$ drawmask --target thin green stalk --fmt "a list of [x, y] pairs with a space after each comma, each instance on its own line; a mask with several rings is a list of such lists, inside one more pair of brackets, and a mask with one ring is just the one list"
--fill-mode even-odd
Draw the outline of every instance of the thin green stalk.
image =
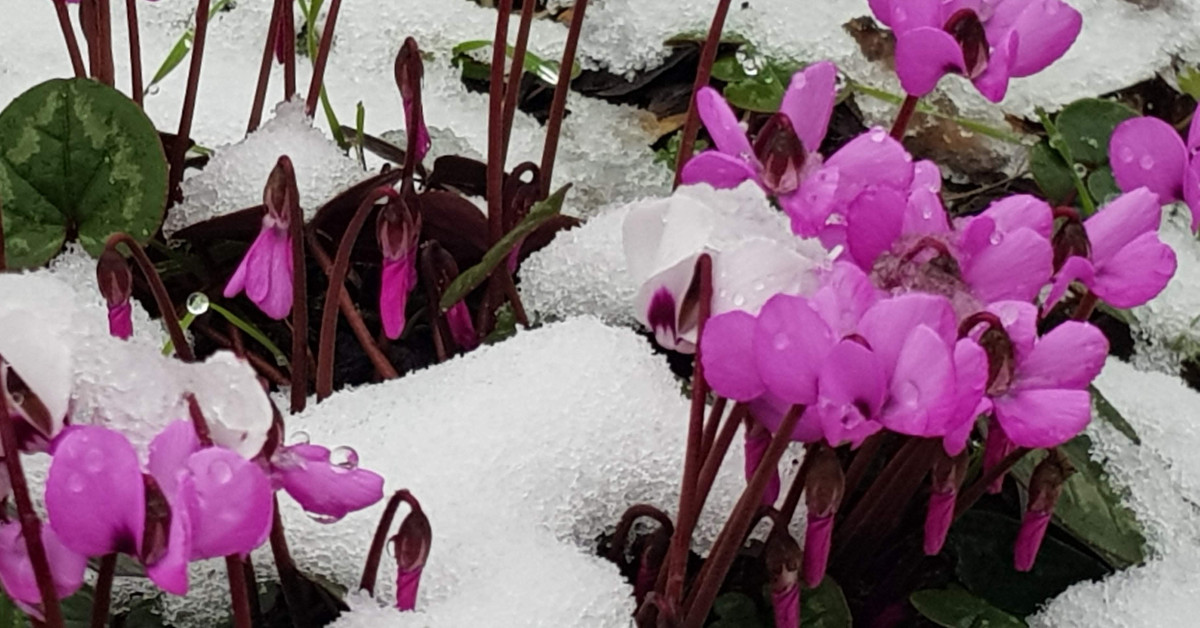
[[1069, 172], [1085, 217], [1093, 215], [1096, 210], [1095, 203], [1083, 180], [1075, 169], [1073, 157], [1067, 148], [1064, 140], [1045, 110], [1040, 107], [1035, 111], [1047, 132], [1049, 144], [1063, 159]]
[[288, 358], [269, 338], [254, 326], [225, 308], [214, 303], [210, 303], [208, 307], [256, 341], [271, 353], [279, 365], [284, 366], [288, 365]]
[[[972, 132], [1006, 142], [1016, 144], [1025, 144], [1024, 138], [1019, 134], [965, 118], [944, 114], [929, 104], [922, 102], [916, 105], [916, 111], [923, 114], [950, 121]], [[878, 100], [896, 105], [902, 105], [906, 96], [894, 94], [885, 90], [872, 87], [853, 81], [847, 81], [847, 88], [856, 93]]]

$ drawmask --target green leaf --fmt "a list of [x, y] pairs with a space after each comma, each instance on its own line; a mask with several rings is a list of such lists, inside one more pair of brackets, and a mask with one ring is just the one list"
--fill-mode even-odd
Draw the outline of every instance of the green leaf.
[[[145, 88], [146, 92], [167, 77], [172, 71], [176, 69], [187, 56], [194, 38], [194, 26], [191, 26], [182, 34], [155, 73], [151, 81]], [[210, 20], [217, 13], [225, 9], [231, 0], [219, 0], [210, 7], [209, 14]]]
[[[451, 49], [452, 64], [463, 67], [464, 75], [470, 74], [467, 78], [485, 79], [490, 78], [489, 65], [478, 61], [468, 53], [491, 46], [492, 40], [469, 40], [458, 44]], [[559, 77], [560, 66], [559, 62], [545, 59], [527, 50], [522, 65], [524, 71], [551, 85], [556, 85]], [[577, 78], [581, 73], [583, 69], [577, 62], [572, 65], [571, 79]], [[506, 49], [506, 58], [511, 59], [515, 51], [510, 44]], [[471, 66], [482, 66], [483, 72], [477, 67], [467, 68]]]
[[710, 628], [767, 628], [759, 614], [758, 607], [752, 598], [744, 593], [736, 592], [730, 592], [721, 595], [714, 601], [713, 610], [719, 618], [716, 622], [710, 624]]
[[909, 600], [922, 615], [940, 626], [947, 628], [1022, 628], [1027, 625], [1024, 621], [996, 608], [984, 600], [962, 589], [932, 590], [915, 591]]
[[1136, 111], [1116, 101], [1089, 98], [1076, 101], [1063, 108], [1056, 118], [1055, 125], [1066, 143], [1075, 161], [1091, 167], [1107, 163], [1108, 159], [1107, 155], [1109, 140], [1115, 127], [1123, 121], [1138, 115]]
[[801, 594], [801, 628], [850, 628], [853, 622], [848, 604], [840, 586], [830, 577], [826, 576], [818, 587], [811, 589], [805, 588]]
[[496, 310], [495, 319], [495, 323], [492, 331], [483, 340], [483, 344], [494, 344], [510, 338], [517, 333], [517, 322], [514, 310], [507, 301]]
[[718, 56], [713, 65], [711, 71], [711, 77], [717, 80], [725, 82], [730, 82], [747, 79], [751, 76], [746, 73], [741, 61], [740, 61], [736, 52], [732, 52]]
[[[1065, 483], [1054, 513], [1055, 523], [1098, 554], [1113, 568], [1124, 568], [1143, 561], [1145, 541], [1136, 518], [1122, 503], [1119, 494], [1108, 482], [1103, 467], [1092, 459], [1088, 453], [1092, 441], [1085, 436], [1081, 435], [1058, 448], [1065, 454], [1076, 471]], [[1027, 485], [1037, 461], [1034, 456], [1027, 456], [1013, 469], [1013, 474], [1023, 485]]]
[[[741, 78], [735, 78], [726, 85], [723, 91], [724, 96], [731, 105], [749, 111], [772, 113], [778, 111], [783, 97], [793, 75], [802, 68], [802, 63], [786, 60], [775, 60], [756, 55], [752, 52], [741, 51], [734, 57], [740, 69]], [[726, 67], [729, 76], [735, 76], [739, 73]]]
[[1087, 178], [1087, 187], [1090, 193], [1099, 205], [1103, 205], [1120, 195], [1121, 191], [1116, 182], [1111, 169], [1109, 166], [1100, 166], [1091, 172]]
[[24, 614], [8, 596], [0, 592], [0, 628], [25, 628], [27, 622]]
[[1141, 441], [1131, 424], [1129, 424], [1123, 416], [1094, 385], [1089, 385], [1089, 390], [1098, 415], [1104, 420], [1109, 423], [1124, 435], [1131, 440], [1134, 444], [1141, 445]]
[[1194, 67], [1185, 67], [1178, 72], [1177, 79], [1179, 90], [1195, 99], [1200, 99], [1200, 72]]
[[497, 265], [503, 261], [512, 249], [547, 220], [559, 213], [570, 184], [561, 188], [546, 199], [533, 205], [526, 217], [486, 252], [480, 262], [459, 274], [445, 290], [439, 304], [442, 311], [446, 311], [482, 283]]
[[39, 84], [17, 97], [0, 114], [0, 192], [9, 264], [19, 269], [42, 265], [56, 254], [69, 234], [76, 234], [91, 255], [99, 255], [109, 235], [124, 231], [143, 244], [149, 240], [161, 224], [167, 195], [167, 164], [157, 131], [141, 109], [117, 90], [88, 79], [55, 79]]
[[1053, 203], [1063, 203], [1073, 195], [1076, 189], [1072, 177], [1072, 173], [1069, 166], [1065, 163], [1061, 155], [1052, 149], [1047, 141], [1042, 141], [1032, 147], [1030, 154], [1030, 167], [1033, 177], [1047, 199]]

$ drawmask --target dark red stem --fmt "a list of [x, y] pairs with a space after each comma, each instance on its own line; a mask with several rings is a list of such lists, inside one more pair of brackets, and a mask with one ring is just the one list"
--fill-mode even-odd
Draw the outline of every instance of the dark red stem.
[[313, 73], [306, 102], [306, 114], [311, 117], [315, 111], [323, 84], [323, 79], [332, 42], [333, 35], [340, 8], [341, 0], [332, 0], [329, 6], [329, 11], [327, 15], [324, 29], [314, 66]]
[[377, 574], [382, 555], [395, 514], [401, 502], [407, 502], [413, 510], [419, 509], [419, 504], [407, 489], [402, 489], [393, 494], [386, 505], [379, 522], [369, 550], [360, 583], [360, 589], [367, 591], [370, 595], [374, 596]]
[[80, 14], [89, 53], [89, 62], [92, 78], [112, 87], [115, 82], [111, 42], [111, 9], [109, 0], [81, 0], [80, 5]]
[[247, 128], [247, 135], [257, 129], [261, 121], [270, 75], [283, 10], [282, 5], [293, 0], [275, 0], [268, 26], [268, 32], [260, 65], [260, 70], [250, 116]]
[[298, 571], [290, 554], [278, 502], [278, 497], [273, 495], [273, 523], [270, 535], [270, 545], [279, 576], [284, 600], [288, 607], [292, 625], [296, 627], [302, 626], [300, 614], [300, 601], [303, 597], [303, 591]]
[[59, 24], [65, 41], [76, 78], [84, 78], [88, 74], [83, 62], [82, 56], [69, 15], [65, 0], [53, 0]]
[[625, 560], [625, 548], [634, 523], [641, 518], [649, 518], [655, 520], [659, 525], [668, 530], [673, 530], [673, 525], [669, 517], [661, 509], [649, 504], [636, 504], [631, 506], [624, 512], [613, 536], [607, 558], [612, 562], [622, 567], [628, 566]]
[[503, 193], [504, 157], [503, 132], [504, 96], [506, 86], [503, 78], [508, 25], [513, 0], [500, 0], [497, 16], [490, 73], [489, 96], [487, 172], [486, 186], [489, 245], [493, 245], [499, 241], [503, 234]]
[[303, 213], [298, 201], [294, 199], [290, 204], [289, 232], [294, 273], [293, 284], [291, 371], [290, 407], [293, 414], [301, 411], [305, 408], [308, 391], [308, 334], [309, 330], [305, 249], [305, 233]]
[[553, 171], [562, 124], [565, 114], [566, 102], [575, 61], [576, 52], [586, 11], [588, 0], [576, 0], [560, 66], [558, 80], [555, 90], [546, 127], [546, 133], [540, 169], [541, 177], [541, 198], [549, 197]]
[[1085, 321], [1089, 320], [1098, 302], [1098, 296], [1090, 290], [1087, 290], [1081, 298], [1071, 318], [1076, 321]]
[[91, 628], [104, 628], [108, 625], [111, 593], [117, 559], [117, 553], [109, 553], [102, 557], [94, 590], [90, 624]]
[[344, 284], [349, 267], [353, 246], [376, 201], [385, 197], [399, 198], [398, 192], [389, 186], [381, 186], [371, 191], [361, 203], [347, 226], [339, 245], [332, 270], [329, 275], [329, 285], [322, 310], [322, 316], [317, 357], [316, 390], [318, 401], [325, 399], [332, 393], [334, 345], [337, 317], [339, 310], [336, 303], [345, 290]]
[[131, 97], [139, 106], [143, 104], [144, 91], [140, 43], [140, 29], [136, 4], [138, 0], [126, 0], [127, 26], [131, 68]]
[[728, 400], [724, 397], [718, 395], [715, 398], [707, 419], [701, 441], [701, 460], [706, 459], [714, 441], [721, 419], [723, 418]]
[[899, 141], [903, 138], [918, 103], [919, 97], [911, 95], [907, 95], [896, 117], [891, 130], [891, 137]]
[[675, 166], [675, 187], [680, 184], [683, 167], [691, 158], [700, 124], [699, 114], [696, 102], [696, 96], [701, 89], [708, 85], [728, 10], [731, 3], [730, 0], [719, 0], [701, 54], [692, 90], [686, 121], [681, 133], [679, 149]]
[[279, 35], [284, 37], [283, 45], [284, 69], [284, 99], [290, 101], [297, 92], [295, 43], [296, 37], [292, 0], [286, 0], [282, 6], [282, 31]]
[[986, 491], [988, 486], [1010, 470], [1032, 449], [1021, 447], [1013, 451], [994, 467], [985, 472], [972, 484], [960, 493], [955, 505], [955, 518], [959, 517], [973, 506], [983, 495]]
[[181, 198], [180, 184], [182, 180], [185, 166], [185, 160], [195, 109], [195, 105], [206, 38], [210, 5], [209, 0], [197, 0], [196, 21], [187, 86], [182, 108], [180, 122], [170, 158], [170, 176], [168, 190], [173, 199], [177, 200]]
[[514, 122], [521, 82], [524, 74], [524, 61], [533, 14], [536, 2], [530, 1], [523, 2], [518, 31], [506, 86], [503, 114], [503, 129], [502, 152], [507, 156], [512, 127]]
[[785, 531], [787, 526], [793, 518], [804, 490], [807, 477], [812, 461], [815, 457], [816, 448], [814, 444], [808, 444], [806, 448], [805, 457], [789, 489], [781, 508], [778, 512], [778, 521], [782, 523], [782, 527]]
[[153, 264], [137, 241], [126, 233], [117, 233], [110, 236], [106, 243], [106, 248], [115, 250], [116, 244], [125, 244], [130, 251], [132, 257], [148, 284], [172, 342], [176, 356], [183, 362], [193, 362], [195, 357], [180, 324], [175, 308], [165, 287]]

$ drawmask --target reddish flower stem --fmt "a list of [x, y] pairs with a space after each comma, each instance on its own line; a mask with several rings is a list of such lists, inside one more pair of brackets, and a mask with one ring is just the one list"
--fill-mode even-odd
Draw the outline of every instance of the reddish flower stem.
[[504, 62], [506, 57], [508, 24], [512, 6], [512, 0], [499, 0], [490, 71], [489, 94], [487, 175], [486, 186], [489, 244], [493, 245], [499, 241], [503, 234], [503, 194], [504, 158], [503, 128], [504, 94], [507, 87], [504, 80]]
[[847, 470], [843, 494], [847, 499], [855, 492], [865, 476], [872, 463], [878, 454], [884, 439], [884, 434], [879, 433], [869, 437], [857, 451]]
[[269, 538], [272, 552], [279, 576], [285, 603], [290, 611], [289, 614], [293, 627], [298, 628], [302, 625], [299, 613], [299, 602], [303, 596], [299, 574], [290, 553], [279, 507], [277, 496], [273, 495], [273, 523]]
[[[668, 575], [666, 583], [665, 595], [668, 602], [678, 602], [682, 596], [689, 545], [698, 513], [694, 503], [697, 497], [696, 489], [703, 461], [701, 457], [703, 440], [706, 389], [699, 346], [697, 348], [694, 363], [691, 403], [683, 473], [677, 517], [678, 521], [676, 532], [672, 537], [666, 562]], [[697, 338], [701, 337], [711, 309], [712, 293], [712, 257], [703, 253], [696, 262], [696, 274], [699, 283], [698, 322]]]
[[854, 545], [854, 540], [859, 538], [861, 530], [883, 509], [882, 504], [904, 485], [913, 483], [911, 476], [920, 474], [915, 483], [917, 487], [932, 463], [931, 457], [927, 455], [929, 439], [910, 437], [895, 454], [860, 500], [846, 515], [837, 532], [835, 540], [835, 553]]
[[117, 553], [110, 553], [103, 556], [101, 560], [96, 583], [94, 588], [90, 624], [91, 628], [104, 628], [108, 625], [111, 593], [117, 559]]
[[292, 263], [294, 271], [293, 282], [292, 332], [290, 409], [293, 414], [301, 411], [305, 408], [308, 391], [309, 362], [308, 357], [308, 336], [309, 330], [307, 280], [304, 235], [305, 231], [303, 213], [298, 201], [293, 198], [289, 208], [289, 234], [291, 245]]
[[58, 20], [68, 51], [76, 79], [86, 77], [87, 72], [83, 62], [81, 53], [70, 18], [66, 4], [66, 0], [53, 0]]
[[45, 626], [49, 628], [63, 628], [63, 618], [49, 563], [41, 537], [41, 525], [30, 498], [27, 482], [24, 476], [13, 418], [9, 411], [5, 394], [0, 394], [0, 441], [4, 454], [4, 462], [10, 478], [12, 493], [17, 510], [22, 533], [42, 602]]
[[699, 112], [696, 103], [696, 96], [701, 89], [708, 85], [728, 10], [731, 3], [730, 0], [719, 0], [701, 54], [692, 90], [685, 124], [681, 133], [679, 149], [675, 166], [675, 186], [680, 185], [683, 167], [691, 158], [700, 124]]
[[988, 486], [998, 478], [1010, 471], [1023, 457], [1032, 450], [1028, 448], [1020, 447], [1013, 451], [998, 464], [984, 473], [972, 484], [960, 493], [955, 506], [955, 520], [973, 506], [983, 495], [986, 491]]
[[275, 0], [268, 26], [268, 33], [263, 52], [257, 84], [247, 129], [247, 135], [257, 129], [261, 121], [273, 60], [283, 10], [282, 5], [293, 0]]
[[738, 404], [734, 408], [717, 434], [712, 446], [707, 452], [697, 480], [696, 495], [693, 506], [696, 520], [703, 510], [719, 469], [722, 465], [739, 426], [748, 415], [748, 407]]
[[[372, 363], [378, 376], [383, 379], [391, 379], [398, 378], [399, 374], [376, 344], [349, 295], [344, 291], [340, 291], [339, 300], [339, 307], [342, 315], [347, 321], [368, 358]], [[306, 229], [306, 240], [310, 251], [327, 277], [331, 276], [333, 268], [333, 261], [329, 257], [313, 231]]]
[[175, 140], [171, 147], [170, 164], [169, 193], [172, 199], [177, 201], [181, 199], [180, 185], [185, 167], [185, 160], [195, 109], [195, 105], [208, 25], [210, 4], [209, 0], [197, 0], [197, 8], [195, 14], [195, 28], [187, 86], [182, 108], [180, 122]]
[[919, 100], [919, 96], [907, 95], [898, 112], [891, 130], [891, 137], [898, 141], [902, 140], [913, 115]]
[[524, 60], [526, 53], [532, 18], [536, 2], [532, 1], [523, 1], [518, 31], [514, 46], [514, 50], [506, 85], [503, 116], [502, 152], [507, 156], [512, 127], [514, 122], [521, 82], [524, 72]]
[[143, 74], [140, 45], [140, 29], [136, 4], [138, 0], [126, 0], [127, 27], [131, 69], [131, 97], [140, 107], [143, 103], [144, 93]]
[[326, 18], [325, 26], [315, 62], [306, 102], [306, 114], [310, 117], [314, 115], [323, 84], [323, 79], [332, 43], [333, 35], [342, 0], [332, 0], [329, 6], [329, 11]]
[[1071, 318], [1076, 321], [1085, 321], [1089, 320], [1098, 302], [1098, 296], [1089, 289], [1081, 298]]
[[264, 620], [262, 612], [261, 603], [259, 599], [257, 581], [254, 569], [252, 557], [248, 554], [242, 562], [243, 572], [247, 591], [251, 622], [252, 626], [260, 626], [264, 625]]
[[296, 36], [292, 0], [285, 0], [282, 5], [282, 31], [279, 35], [284, 37], [283, 46], [284, 81], [284, 100], [291, 100], [297, 93], [295, 44]]
[[345, 291], [344, 285], [350, 262], [350, 256], [354, 244], [376, 201], [385, 197], [398, 198], [399, 194], [391, 186], [380, 186], [371, 191], [361, 203], [347, 226], [340, 242], [332, 269], [329, 275], [329, 284], [322, 312], [317, 359], [316, 390], [318, 401], [325, 399], [332, 393], [334, 345], [337, 317], [339, 309], [336, 305], [339, 298]]
[[623, 568], [628, 567], [625, 558], [625, 549], [628, 541], [628, 537], [634, 523], [641, 518], [649, 518], [655, 520], [659, 525], [668, 530], [673, 530], [673, 525], [668, 515], [658, 508], [649, 504], [635, 504], [627, 509], [623, 514], [613, 535], [607, 556], [608, 560]]
[[419, 505], [414, 496], [406, 489], [402, 489], [393, 494], [386, 505], [379, 522], [369, 550], [360, 583], [360, 589], [365, 590], [372, 596], [374, 596], [377, 574], [382, 555], [395, 514], [401, 502], [407, 502], [413, 510], [419, 509]]
[[115, 81], [111, 42], [111, 9], [109, 0], [81, 0], [80, 5], [80, 18], [88, 48], [91, 77], [99, 82], [113, 87]]
[[681, 628], [702, 628], [717, 594], [756, 515], [764, 491], [771, 476], [791, 439], [791, 435], [804, 409], [802, 406], [793, 406], [786, 414], [767, 449], [759, 466], [748, 483], [712, 548], [684, 607], [684, 618]]
[[724, 415], [727, 403], [727, 399], [718, 395], [716, 396], [705, 425], [701, 441], [700, 456], [701, 460], [706, 460], [713, 444], [720, 422]]
[[806, 448], [805, 457], [791, 485], [780, 510], [778, 519], [784, 530], [793, 518], [804, 490], [806, 481], [812, 462], [815, 457], [815, 444], [808, 444]]
[[126, 233], [117, 233], [110, 236], [106, 243], [106, 249], [114, 249], [119, 244], [124, 244], [129, 250], [134, 261], [148, 283], [173, 345], [176, 356], [183, 362], [193, 362], [195, 357], [183, 331], [170, 296], [154, 266], [138, 242]]
[[566, 105], [577, 48], [586, 11], [588, 0], [576, 0], [574, 7], [562, 58], [559, 68], [559, 75], [552, 102], [546, 128], [546, 133], [540, 168], [541, 178], [541, 190], [540, 197], [544, 199], [550, 194], [553, 169]]

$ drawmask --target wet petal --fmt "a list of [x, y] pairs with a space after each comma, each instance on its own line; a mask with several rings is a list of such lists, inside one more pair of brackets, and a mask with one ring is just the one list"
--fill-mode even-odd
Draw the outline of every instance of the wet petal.
[[892, 138], [884, 128], [874, 127], [850, 141], [830, 157], [824, 166], [837, 169], [840, 180], [838, 198], [849, 200], [855, 196], [868, 184], [908, 191], [915, 175], [912, 158], [901, 143]]
[[881, 427], [875, 421], [883, 405], [887, 387], [886, 375], [878, 357], [860, 343], [853, 340], [844, 340], [839, 342], [821, 363], [819, 386], [819, 411], [826, 440], [832, 446], [838, 446], [847, 441], [860, 441]]
[[940, 79], [949, 72], [964, 73], [966, 67], [961, 47], [952, 35], [939, 28], [931, 27], [921, 27], [897, 34], [895, 52], [896, 71], [902, 86], [907, 93], [914, 96], [923, 96], [933, 91]]
[[813, 237], [822, 229], [837, 205], [840, 177], [838, 169], [827, 165], [802, 181], [799, 187], [794, 193], [780, 196], [778, 200], [783, 210], [790, 218], [793, 233], [805, 237]]
[[1122, 190], [1131, 191], [1143, 186], [1148, 188], [1158, 196], [1160, 203], [1167, 203], [1183, 198], [1184, 173], [1188, 158], [1187, 151], [1177, 131], [1168, 123], [1153, 117], [1140, 117], [1127, 120], [1118, 125], [1112, 134], [1109, 145], [1110, 161], [1114, 177]]
[[686, 163], [681, 174], [681, 183], [688, 185], [706, 183], [717, 189], [731, 189], [750, 179], [762, 185], [757, 171], [746, 159], [713, 150], [698, 153]]
[[1047, 239], [1051, 238], [1054, 228], [1053, 210], [1047, 202], [1032, 195], [1021, 194], [1006, 197], [991, 203], [981, 215], [991, 219], [995, 230], [1001, 234], [1007, 234], [1022, 228], [1027, 228]]
[[[1081, 30], [1082, 18], [1079, 12], [1061, 0], [1033, 0], [1024, 3], [1025, 9], [1018, 14], [1012, 25], [1019, 37], [1017, 55], [1012, 65], [1012, 77], [1024, 77], [1040, 72], [1062, 56], [1071, 47]], [[1009, 2], [1004, 4], [1022, 6], [1020, 2]]]
[[1067, 321], [1042, 336], [1032, 352], [1017, 365], [1013, 388], [1023, 390], [1028, 389], [1059, 388], [1084, 389], [1100, 372], [1107, 356], [1109, 344], [1103, 332], [1089, 323], [1076, 321]]
[[349, 513], [368, 507], [383, 498], [383, 478], [377, 474], [350, 464], [339, 465], [331, 462], [331, 450], [315, 445], [296, 445], [284, 448], [277, 453], [273, 461], [275, 475], [282, 487], [308, 512], [331, 519], [340, 519]]
[[989, 244], [962, 261], [962, 274], [975, 296], [985, 303], [1000, 300], [1033, 300], [1049, 281], [1053, 272], [1053, 250], [1049, 240], [1030, 229], [1021, 228], [1005, 235], [996, 230], [990, 237]]
[[234, 554], [247, 554], [265, 541], [272, 525], [273, 513], [271, 484], [263, 471], [255, 464], [228, 450], [214, 447], [193, 454], [188, 461], [188, 473], [184, 475], [180, 485], [180, 494], [188, 509], [188, 517], [192, 527], [189, 559], [194, 560]]
[[701, 251], [712, 235], [715, 222], [714, 212], [709, 206], [680, 194], [667, 198], [633, 204], [622, 225], [622, 242], [628, 269], [635, 284], [642, 284], [652, 277], [693, 256]]
[[777, 240], [765, 238], [749, 238], [731, 249], [723, 250], [713, 260], [714, 295], [712, 309], [714, 315], [738, 309], [756, 315], [765, 301], [776, 294], [810, 294], [817, 289], [816, 262]]
[[1121, 249], [1143, 234], [1158, 231], [1162, 214], [1161, 205], [1155, 195], [1148, 188], [1138, 188], [1119, 197], [1111, 202], [1085, 221], [1084, 225], [1091, 245], [1091, 259], [1094, 265], [1099, 268], [1109, 263]]
[[779, 111], [788, 117], [792, 124], [795, 132], [808, 152], [815, 153], [820, 147], [826, 133], [836, 96], [837, 67], [827, 60], [810, 65], [794, 75], [783, 97]]
[[[9, 597], [21, 604], [23, 609], [38, 617], [42, 600], [20, 523], [14, 522], [0, 524], [0, 581]], [[72, 551], [63, 545], [54, 530], [47, 526], [40, 526], [40, 535], [49, 565], [56, 593], [60, 599], [70, 596], [82, 586], [88, 557]]]
[[754, 153], [751, 145], [735, 114], [722, 96], [712, 87], [704, 87], [695, 95], [698, 113], [715, 145], [722, 153], [749, 161]]
[[1060, 445], [1082, 432], [1091, 418], [1090, 394], [1086, 390], [1032, 389], [1013, 392], [994, 399], [995, 415], [1008, 438], [1019, 447], [1046, 448]]
[[1152, 232], [1141, 235], [1124, 247], [1104, 265], [1098, 268], [1090, 288], [1103, 300], [1116, 308], [1130, 308], [1145, 304], [1160, 293], [1170, 281], [1177, 267], [1176, 255], [1170, 247], [1159, 240], [1157, 233]]
[[180, 474], [186, 473], [188, 461], [191, 455], [201, 450], [202, 446], [190, 421], [175, 421], [168, 425], [149, 445], [149, 457], [147, 469], [154, 478], [163, 492], [167, 494], [176, 494]]
[[858, 324], [865, 312], [881, 298], [881, 294], [864, 271], [851, 262], [836, 262], [831, 269], [822, 278], [822, 287], [810, 299], [810, 304], [821, 316], [837, 336], [844, 336], [856, 332]]
[[902, 234], [940, 234], [950, 231], [947, 215], [940, 198], [942, 180], [940, 170], [936, 164], [927, 160], [921, 160], [914, 165], [914, 176], [911, 189], [909, 191], [902, 229]]
[[946, 424], [944, 432], [943, 446], [948, 455], [957, 456], [965, 447], [977, 417], [990, 408], [990, 401], [984, 395], [988, 377], [988, 359], [985, 351], [971, 339], [965, 337], [957, 342], [954, 349], [955, 397], [953, 412]]
[[890, 377], [910, 332], [921, 325], [931, 328], [947, 347], [956, 339], [957, 334], [955, 314], [949, 301], [945, 297], [924, 293], [911, 293], [879, 301], [865, 314], [859, 325], [859, 331], [869, 342], [872, 350], [879, 356]]
[[147, 576], [162, 590], [175, 595], [186, 595], [188, 588], [188, 564], [191, 551], [191, 540], [192, 528], [187, 505], [192, 490], [190, 482], [184, 482], [177, 494], [167, 496], [170, 513], [170, 522], [165, 553], [150, 564], [146, 565]]
[[415, 251], [412, 253], [395, 260], [384, 259], [381, 275], [380, 314], [385, 334], [390, 339], [397, 339], [403, 331], [406, 323], [405, 312], [409, 294], [416, 284], [417, 278], [415, 263]]
[[64, 433], [57, 442], [47, 478], [45, 500], [50, 523], [65, 546], [78, 553], [93, 556], [119, 551], [136, 555], [141, 545], [145, 521], [145, 501], [141, 470], [136, 452], [126, 438], [118, 432], [95, 426], [78, 426]]
[[701, 341], [701, 357], [705, 379], [717, 394], [738, 401], [750, 401], [762, 395], [766, 389], [758, 373], [753, 348], [753, 339], [757, 320], [749, 314], [741, 311], [732, 311], [712, 317], [706, 324]]
[[862, 192], [849, 207], [847, 213], [847, 236], [848, 252], [858, 265], [865, 270], [871, 269], [879, 255], [891, 249], [893, 244], [901, 234], [907, 206], [907, 198], [901, 191], [886, 187], [871, 187]]
[[817, 373], [823, 358], [833, 345], [834, 341], [829, 329], [804, 298], [779, 294], [767, 302], [760, 313], [754, 336], [754, 352], [758, 371], [767, 389], [788, 404], [809, 404], [817, 399]]
[[955, 375], [953, 355], [944, 338], [927, 326], [921, 325], [911, 330], [901, 348], [889, 386], [889, 403], [879, 420], [890, 430], [909, 435], [930, 437], [943, 436], [948, 432], [948, 421], [953, 419], [956, 402]]
[[992, 46], [985, 70], [971, 81], [985, 98], [994, 103], [1000, 103], [1005, 97], [1012, 72], [1012, 67], [1019, 53], [1019, 44], [1017, 34], [1013, 32], [1006, 35]]

